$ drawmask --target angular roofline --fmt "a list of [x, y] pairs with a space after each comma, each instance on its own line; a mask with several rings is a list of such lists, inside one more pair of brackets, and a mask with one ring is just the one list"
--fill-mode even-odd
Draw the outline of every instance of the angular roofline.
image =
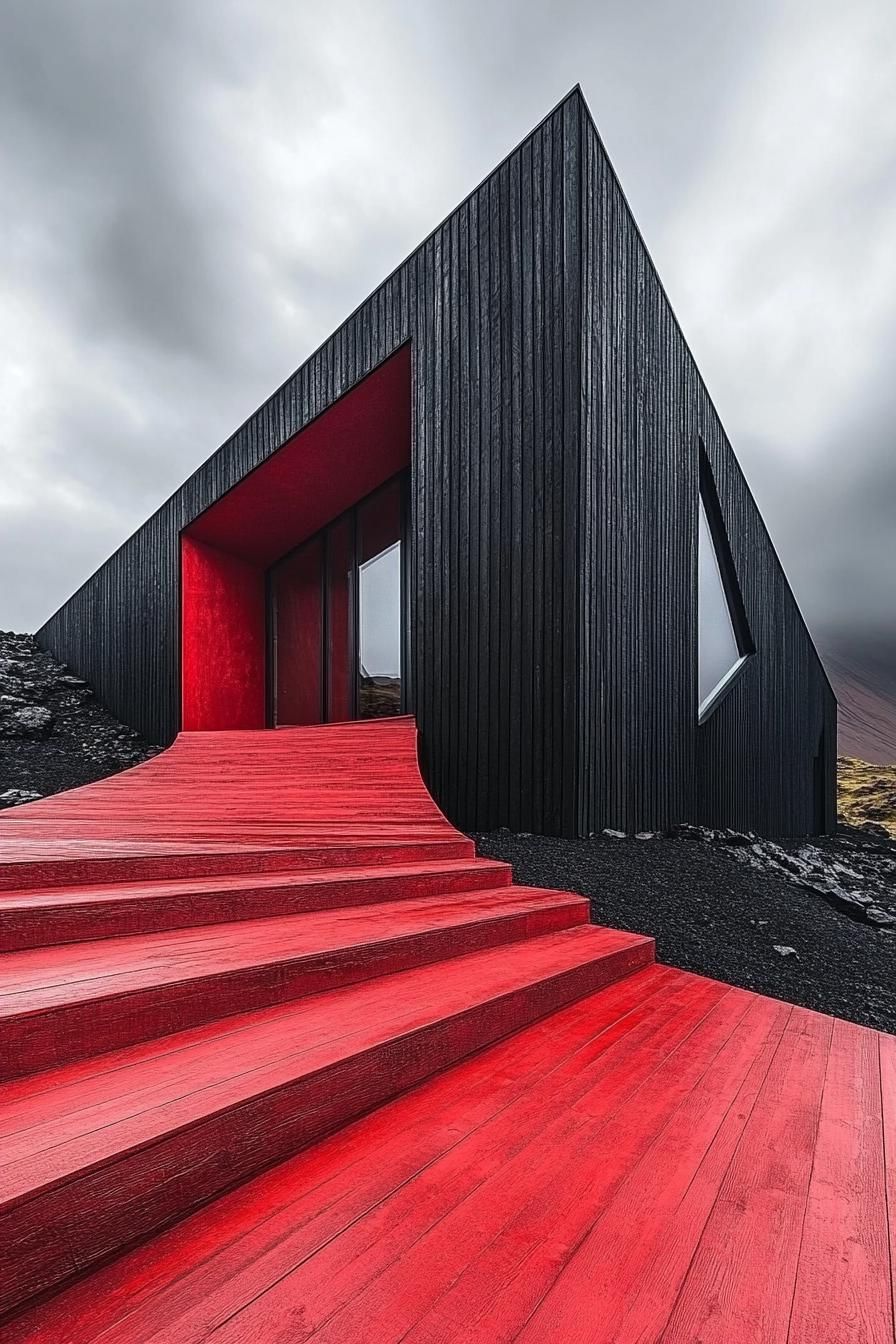
[[523, 146], [528, 142], [571, 101], [575, 101], [584, 112], [588, 125], [596, 138], [647, 261], [668, 307], [673, 322], [692, 360], [701, 387], [719, 422], [737, 468], [755, 508], [779, 572], [790, 596], [826, 683], [836, 702], [836, 696], [810, 630], [779, 556], [770, 532], [694, 356], [598, 128], [580, 83], [576, 82], [568, 91], [430, 231], [392, 269], [300, 363], [239, 424], [218, 447], [202, 460], [135, 530], [131, 532], [38, 628], [38, 633], [79, 593], [90, 583], [94, 576], [115, 558], [152, 519], [163, 512], [205, 466], [222, 452], [270, 402], [277, 398], [306, 365], [322, 352], [334, 335], [351, 321], [446, 225], [475, 196], [494, 178]]
[[[675, 327], [691, 358], [701, 388], [721, 427], [735, 465], [755, 509], [769, 545], [780, 576], [794, 604], [798, 616], [826, 683], [837, 704], [837, 697], [805, 617], [783, 565], [765, 519], [747, 479], [724, 423], [706, 383], [644, 237], [580, 85], [576, 84], [567, 97], [578, 96], [590, 127], [599, 144], [608, 168], [622, 200], [627, 216], [643, 248], [646, 259], [663, 296]], [[565, 98], [557, 107], [564, 105]]]
[[277, 398], [306, 365], [322, 352], [330, 340], [360, 312], [446, 225], [486, 184], [490, 182], [525, 144], [530, 140], [570, 101], [577, 98], [587, 113], [588, 109], [580, 84], [576, 83], [499, 161], [390, 271], [310, 352], [238, 425], [219, 446], [210, 452], [179, 484], [101, 563], [40, 626], [37, 633], [50, 623], [60, 611], [90, 583], [94, 576], [116, 557], [152, 519], [162, 513], [203, 468], [223, 451], [270, 402]]

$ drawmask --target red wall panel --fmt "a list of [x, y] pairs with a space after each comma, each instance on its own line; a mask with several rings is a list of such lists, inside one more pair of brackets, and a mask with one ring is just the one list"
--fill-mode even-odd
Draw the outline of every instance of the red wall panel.
[[327, 665], [329, 716], [332, 722], [351, 719], [353, 707], [352, 685], [355, 669], [350, 663], [350, 650], [352, 646], [352, 598], [351, 573], [353, 566], [353, 531], [351, 518], [347, 516], [330, 528], [328, 536], [327, 612], [328, 634]]
[[279, 565], [273, 574], [276, 638], [276, 715], [278, 725], [302, 725], [318, 723], [322, 720], [323, 537], [318, 536]]
[[182, 645], [182, 725], [185, 730], [254, 729], [265, 727], [265, 602], [263, 569], [239, 556], [183, 535], [181, 539]]

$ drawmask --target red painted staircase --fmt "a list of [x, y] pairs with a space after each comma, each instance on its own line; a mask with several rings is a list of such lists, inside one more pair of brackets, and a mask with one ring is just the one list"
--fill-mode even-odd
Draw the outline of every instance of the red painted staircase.
[[[632, 1004], [643, 994], [640, 977], [653, 962], [653, 940], [588, 925], [587, 903], [578, 896], [514, 885], [507, 865], [475, 858], [474, 846], [440, 814], [418, 775], [415, 724], [404, 719], [271, 732], [182, 734], [168, 752], [120, 776], [18, 809], [0, 822], [0, 1062], [0, 1313], [6, 1317], [201, 1207], [239, 1183], [490, 1044], [628, 976]], [[87, 1333], [30, 1333], [22, 1316], [16, 1337], [87, 1339]]]
[[0, 1333], [4, 1344], [449, 1344], [648, 1344], [894, 1344], [896, 1285], [896, 1039], [654, 963], [652, 940], [589, 925], [582, 898], [515, 885], [507, 865], [482, 860], [436, 809], [417, 772], [414, 724], [401, 720], [267, 733], [185, 734], [160, 758], [105, 782], [21, 808], [0, 820]]

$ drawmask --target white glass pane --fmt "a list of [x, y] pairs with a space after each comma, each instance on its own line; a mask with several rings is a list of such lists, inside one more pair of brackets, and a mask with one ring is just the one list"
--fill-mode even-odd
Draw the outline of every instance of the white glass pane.
[[385, 551], [360, 566], [360, 659], [368, 676], [399, 676], [401, 661], [401, 584], [400, 543], [396, 542]]
[[701, 711], [715, 691], [739, 663], [741, 658], [708, 522], [701, 498], [699, 507], [698, 576], [698, 684], [699, 704]]
[[359, 714], [362, 718], [400, 712], [401, 631], [401, 573], [400, 542], [396, 542], [378, 555], [359, 565], [360, 638], [359, 642], [360, 672]]

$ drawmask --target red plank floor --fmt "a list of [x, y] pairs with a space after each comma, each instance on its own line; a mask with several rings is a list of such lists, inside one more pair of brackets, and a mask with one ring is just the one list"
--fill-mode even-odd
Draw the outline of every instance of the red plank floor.
[[581, 898], [514, 886], [507, 867], [481, 861], [432, 804], [417, 773], [414, 724], [400, 720], [270, 733], [184, 734], [168, 753], [115, 779], [20, 809], [0, 822], [2, 981], [0, 988], [0, 1338], [5, 1341], [229, 1342], [557, 1341], [893, 1344], [896, 1240], [896, 1039], [656, 964], [650, 939], [590, 926]]

